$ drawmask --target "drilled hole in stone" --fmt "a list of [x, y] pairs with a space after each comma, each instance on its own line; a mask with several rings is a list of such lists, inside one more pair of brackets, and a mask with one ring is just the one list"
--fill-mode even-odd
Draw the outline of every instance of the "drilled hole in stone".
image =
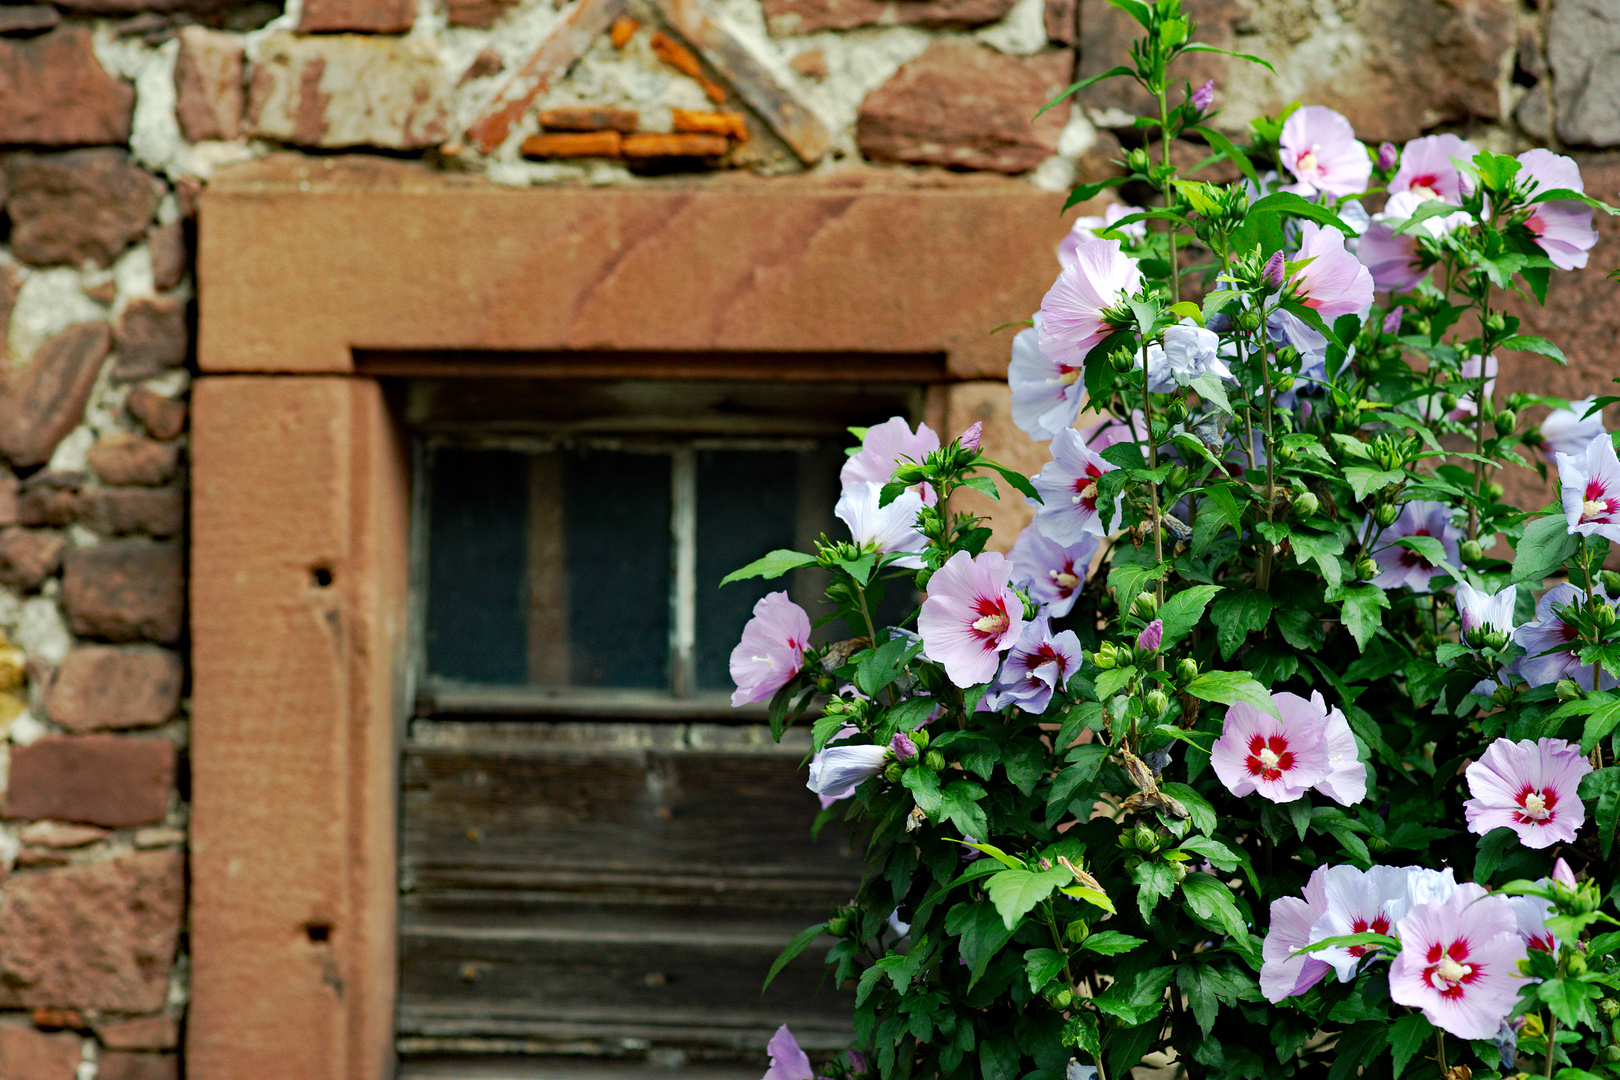
[[308, 940], [312, 943], [324, 943], [330, 940], [332, 929], [330, 924], [317, 922], [304, 925], [304, 929]]
[[332, 585], [334, 578], [332, 570], [325, 566], [317, 566], [311, 569], [311, 581], [314, 587], [324, 589]]

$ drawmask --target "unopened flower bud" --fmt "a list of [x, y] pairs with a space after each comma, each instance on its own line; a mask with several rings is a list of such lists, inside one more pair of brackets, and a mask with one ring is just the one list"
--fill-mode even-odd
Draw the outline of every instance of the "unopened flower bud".
[[1190, 472], [1185, 466], [1176, 465], [1171, 470], [1167, 479], [1169, 487], [1173, 490], [1179, 490], [1186, 487], [1190, 479]]
[[1103, 642], [1092, 655], [1092, 661], [1099, 669], [1106, 670], [1115, 668], [1118, 662], [1116, 648], [1112, 642]]
[[1587, 972], [1587, 963], [1585, 958], [1580, 952], [1573, 952], [1566, 958], [1566, 972], [1572, 976], [1579, 976]]
[[1111, 354], [1110, 362], [1115, 371], [1121, 373], [1127, 373], [1133, 370], [1137, 362], [1136, 358], [1130, 350], [1121, 347]]
[[1279, 288], [1283, 285], [1285, 278], [1285, 259], [1282, 251], [1276, 251], [1265, 263], [1262, 273], [1263, 283], [1274, 289]]
[[1038, 861], [1038, 866], [1039, 870], [1044, 871], [1050, 870], [1052, 866], [1051, 860], [1043, 856]]
[[1188, 657], [1180, 661], [1177, 668], [1177, 674], [1179, 679], [1184, 682], [1190, 682], [1199, 675], [1199, 667], [1197, 661]]
[[894, 785], [901, 783], [903, 769], [898, 763], [891, 763], [883, 770], [883, 775], [885, 779], [889, 784]]
[[1460, 400], [1456, 394], [1448, 391], [1442, 395], [1441, 403], [1444, 409], [1448, 412], [1454, 410], [1458, 407]]
[[1599, 573], [1599, 579], [1606, 593], [1612, 597], [1620, 597], [1620, 572], [1604, 570]]
[[1509, 640], [1508, 633], [1500, 629], [1493, 628], [1484, 634], [1484, 647], [1491, 650], [1500, 650], [1506, 647]]
[[1156, 830], [1144, 824], [1138, 824], [1133, 831], [1133, 847], [1140, 851], [1151, 853], [1157, 851], [1160, 846], [1160, 838]]
[[1117, 661], [1120, 666], [1129, 666], [1135, 662], [1136, 656], [1130, 646], [1126, 645], [1116, 645], [1115, 652]]
[[1193, 91], [1190, 97], [1190, 103], [1194, 109], [1201, 113], [1207, 111], [1212, 107], [1215, 97], [1214, 80], [1210, 79]]
[[1491, 482], [1486, 485], [1485, 490], [1493, 501], [1500, 501], [1503, 497], [1505, 493], [1505, 489], [1501, 483], [1495, 482]]
[[918, 755], [918, 747], [906, 732], [898, 732], [891, 738], [890, 747], [898, 761], [903, 762], [915, 759]]
[[1071, 943], [1078, 944], [1091, 934], [1089, 926], [1084, 920], [1075, 920], [1066, 926], [1065, 936]]
[[1387, 528], [1392, 526], [1401, 514], [1401, 508], [1397, 503], [1387, 502], [1379, 505], [1375, 511], [1375, 519], [1380, 526]]
[[1272, 382], [1273, 387], [1277, 392], [1282, 393], [1289, 391], [1293, 386], [1295, 382], [1295, 378], [1292, 374], [1285, 372], [1279, 372], [1274, 374]]
[[1564, 678], [1557, 681], [1555, 688], [1557, 699], [1562, 703], [1567, 703], [1578, 699], [1584, 696], [1580, 687], [1572, 679]]
[[1187, 877], [1189, 870], [1186, 864], [1181, 862], [1173, 862], [1169, 864], [1171, 873], [1174, 881], [1178, 883], [1182, 882]]
[[1162, 640], [1163, 626], [1162, 620], [1154, 618], [1139, 635], [1136, 642], [1137, 651], [1150, 654], [1158, 649]]
[[1467, 564], [1476, 564], [1482, 560], [1484, 556], [1483, 545], [1477, 540], [1470, 539], [1463, 542], [1460, 546], [1460, 556]]
[[926, 728], [920, 727], [909, 733], [912, 741], [918, 751], [926, 750], [930, 741], [930, 737]]
[[1399, 152], [1393, 143], [1386, 141], [1380, 145], [1377, 152], [1376, 167], [1380, 172], [1388, 172], [1394, 168], [1398, 160]]
[[1147, 151], [1141, 148], [1133, 148], [1125, 154], [1125, 163], [1127, 168], [1133, 172], [1145, 175], [1149, 173], [1152, 163]]
[[1551, 874], [1552, 880], [1559, 884], [1572, 889], [1577, 887], [1577, 880], [1571, 868], [1563, 858], [1559, 857], [1555, 861]]
[[1259, 314], [1252, 311], [1242, 311], [1236, 317], [1235, 322], [1240, 329], [1249, 332], [1257, 331], [1261, 322]]
[[[1611, 1044], [1604, 1047], [1599, 1054], [1598, 1059], [1607, 1064], [1611, 1064], [1620, 1062], [1620, 1044]], [[1614, 1004], [1614, 999], [1606, 999], [1610, 1004]]]
[[1369, 580], [1378, 575], [1379, 570], [1377, 564], [1371, 557], [1364, 556], [1356, 562], [1356, 573], [1359, 580]]
[[935, 772], [942, 771], [946, 765], [945, 759], [942, 753], [937, 750], [929, 750], [924, 756], [923, 760], [925, 767]]
[[983, 427], [982, 421], [977, 421], [959, 436], [957, 441], [963, 450], [973, 453], [979, 449], [982, 437]]
[[[1296, 455], [1296, 451], [1291, 446], [1278, 444], [1275, 448], [1275, 456], [1278, 461], [1285, 464], [1293, 461]], [[1292, 376], [1289, 377], [1289, 384], [1292, 385]], [[1278, 387], [1282, 390], [1287, 388]]]
[[1051, 996], [1050, 1000], [1054, 1007], [1060, 1010], [1067, 1009], [1072, 1004], [1073, 998], [1073, 993], [1071, 989], [1064, 987], [1059, 989]]
[[1592, 620], [1598, 627], [1606, 629], [1614, 625], [1616, 621], [1616, 610], [1608, 604], [1600, 601], [1591, 611]]
[[1385, 317], [1382, 324], [1382, 334], [1387, 335], [1397, 335], [1400, 329], [1404, 310], [1402, 306], [1395, 306]]
[[1294, 498], [1294, 508], [1297, 515], [1301, 518], [1308, 518], [1315, 515], [1320, 507], [1319, 498], [1307, 490]]
[[1163, 690], [1155, 688], [1149, 691], [1145, 697], [1145, 707], [1150, 717], [1155, 718], [1162, 716], [1169, 710], [1169, 699]]
[[1151, 592], [1142, 592], [1137, 595], [1131, 604], [1131, 612], [1139, 617], [1146, 619], [1154, 616], [1158, 609], [1158, 601], [1156, 595]]
[[1504, 410], [1497, 413], [1493, 420], [1494, 427], [1498, 435], [1505, 436], [1511, 434], [1516, 424], [1516, 413], [1511, 410]]
[[1500, 708], [1505, 708], [1512, 703], [1515, 694], [1511, 687], [1503, 686], [1498, 686], [1492, 694], [1492, 700], [1495, 705]]
[[848, 932], [851, 920], [849, 912], [844, 909], [839, 909], [829, 919], [827, 925], [828, 932], [835, 937], [842, 936]]

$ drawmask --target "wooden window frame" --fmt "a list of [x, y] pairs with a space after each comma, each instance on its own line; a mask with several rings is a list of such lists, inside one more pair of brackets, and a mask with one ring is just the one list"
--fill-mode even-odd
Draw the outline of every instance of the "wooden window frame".
[[942, 427], [996, 396], [991, 383], [1004, 377], [1008, 338], [988, 331], [1034, 309], [1051, 281], [1062, 197], [1016, 182], [945, 176], [926, 181], [869, 174], [602, 189], [508, 189], [391, 160], [283, 156], [222, 172], [201, 198], [199, 369], [193, 397], [190, 615], [192, 640], [191, 1001], [186, 1028], [190, 1080], [384, 1080], [392, 1074], [398, 739], [406, 698], [411, 471], [407, 438], [383, 376], [456, 375], [870, 380], [933, 383], [927, 416]]

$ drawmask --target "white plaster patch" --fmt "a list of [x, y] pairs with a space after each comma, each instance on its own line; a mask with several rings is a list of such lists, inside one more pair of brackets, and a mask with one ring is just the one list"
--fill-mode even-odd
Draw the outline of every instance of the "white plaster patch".
[[673, 108], [702, 110], [715, 108], [697, 82], [668, 66], [651, 51], [651, 33], [637, 32], [622, 50], [615, 49], [605, 35], [595, 40], [568, 73], [567, 77], [549, 88], [539, 99], [538, 109], [590, 104], [636, 109]]
[[1048, 158], [1028, 174], [1027, 178], [1031, 184], [1042, 190], [1057, 193], [1066, 192], [1072, 188], [1076, 173], [1075, 163], [1059, 155]]
[[105, 311], [83, 293], [79, 271], [66, 267], [25, 270], [11, 319], [8, 342], [10, 362], [15, 366], [26, 363], [44, 341], [71, 326], [87, 322], [105, 322]]
[[1017, 0], [1012, 9], [998, 22], [977, 32], [975, 36], [978, 40], [1004, 53], [1015, 55], [1032, 55], [1043, 50], [1048, 41], [1045, 25], [1045, 0]]
[[[188, 145], [183, 148], [178, 160], [178, 172], [207, 180], [217, 168], [250, 160], [259, 155], [251, 144], [240, 142], [207, 141]], [[268, 152], [268, 144], [256, 144], [260, 152]]]
[[[13, 867], [21, 845], [19, 839], [8, 830], [0, 830], [0, 864], [8, 871]], [[0, 742], [0, 777], [9, 778], [10, 747]], [[7, 790], [2, 781], [0, 781], [0, 790]]]
[[183, 143], [175, 111], [176, 99], [174, 69], [180, 42], [175, 38], [156, 46], [146, 45], [137, 38], [114, 38], [110, 24], [101, 24], [93, 40], [95, 54], [109, 73], [133, 81], [137, 93], [130, 143], [133, 159], [146, 168], [172, 177], [177, 174]]
[[24, 710], [11, 720], [9, 727], [9, 739], [14, 745], [25, 746], [31, 744], [48, 733], [48, 729], [28, 711]]
[[17, 617], [13, 642], [29, 654], [39, 656], [53, 664], [59, 665], [72, 647], [73, 640], [55, 603], [47, 597], [35, 597], [24, 602]]
[[1346, 22], [1331, 0], [1253, 0], [1251, 17], [1245, 22], [1255, 30], [1240, 36], [1234, 51], [1266, 57], [1274, 66], [1275, 75], [1258, 65], [1242, 61], [1230, 62], [1226, 79], [1217, 88], [1217, 103], [1223, 110], [1216, 123], [1224, 130], [1244, 130], [1250, 121], [1296, 98], [1309, 103], [1312, 87], [1330, 83], [1362, 64], [1370, 46], [1355, 25]]
[[156, 295], [155, 279], [149, 248], [143, 244], [130, 249], [118, 258], [113, 267], [113, 272], [117, 285], [117, 295], [113, 309], [114, 316], [120, 315], [131, 299], [148, 298]]
[[452, 106], [456, 131], [464, 131], [488, 108], [495, 95], [534, 53], [566, 14], [555, 10], [550, 5], [537, 0], [509, 10], [492, 32], [474, 28], [448, 27], [435, 38], [440, 61], [451, 80], [457, 80], [479, 53], [488, 48], [499, 54], [504, 62], [504, 70], [492, 79], [482, 79], [452, 90]]
[[95, 433], [83, 423], [77, 426], [57, 444], [49, 460], [48, 469], [52, 471], [73, 472], [82, 471], [87, 468], [87, 452], [95, 444]]
[[163, 397], [175, 398], [186, 392], [190, 388], [191, 374], [186, 369], [176, 369], [142, 381], [142, 386]]
[[824, 32], [793, 39], [806, 49], [820, 49], [827, 63], [828, 77], [817, 85], [809, 85], [809, 80], [793, 76], [805, 99], [814, 109], [832, 133], [830, 159], [837, 157], [858, 158], [855, 137], [855, 126], [861, 105], [867, 95], [888, 81], [902, 65], [918, 57], [934, 39], [929, 33], [912, 27], [865, 28], [840, 33]]
[[[101, 542], [100, 536], [79, 523], [75, 522], [68, 525], [68, 536], [73, 545], [79, 547], [90, 547], [95, 546]], [[46, 590], [56, 583], [56, 579], [52, 578], [45, 583]], [[47, 595], [54, 596], [54, 594], [47, 592]]]
[[0, 628], [4, 628], [6, 639], [14, 642], [16, 625], [21, 613], [21, 600], [9, 589], [0, 587]]

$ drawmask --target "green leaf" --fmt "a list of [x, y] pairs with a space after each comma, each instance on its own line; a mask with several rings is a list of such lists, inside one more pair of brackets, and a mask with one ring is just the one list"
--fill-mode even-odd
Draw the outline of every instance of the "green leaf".
[[1201, 135], [1209, 145], [1233, 163], [1256, 188], [1260, 187], [1258, 176], [1248, 155], [1239, 150], [1225, 135], [1211, 128], [1196, 124], [1188, 129]]
[[1230, 591], [1216, 599], [1210, 611], [1210, 617], [1218, 628], [1217, 641], [1224, 659], [1229, 659], [1245, 642], [1250, 633], [1262, 630], [1270, 619], [1273, 603], [1270, 594], [1252, 588], [1239, 591]]
[[1229, 705], [1244, 702], [1270, 715], [1281, 716], [1268, 691], [1245, 672], [1213, 671], [1201, 673], [1187, 685], [1187, 692], [1200, 699]]
[[1446, 570], [1455, 578], [1460, 578], [1461, 574], [1448, 560], [1443, 544], [1439, 538], [1427, 535], [1412, 535], [1395, 538], [1394, 543], [1415, 552], [1431, 565]]
[[1235, 532], [1242, 532], [1242, 510], [1233, 495], [1233, 485], [1218, 484], [1210, 486], [1206, 491], [1209, 500], [1215, 504]]
[[916, 806], [933, 820], [937, 820], [942, 806], [938, 775], [934, 770], [920, 766], [914, 766], [903, 770], [901, 777], [903, 786], [912, 793]]
[[1494, 829], [1478, 840], [1476, 847], [1476, 860], [1473, 877], [1476, 882], [1486, 883], [1501, 864], [1508, 851], [1518, 848], [1518, 839], [1516, 833], [1508, 826], [1501, 826]]
[[1162, 622], [1161, 650], [1165, 651], [1178, 642], [1198, 624], [1209, 601], [1222, 590], [1218, 585], [1197, 585], [1179, 592], [1168, 598], [1156, 615]]
[[[1070, 85], [1038, 110], [1032, 119], [1037, 118], [1046, 111], [1080, 90], [1104, 79], [1123, 75], [1128, 77], [1133, 76], [1132, 70], [1123, 66], [1117, 66], [1107, 71], [1081, 80]], [[1088, 195], [1080, 199], [1071, 200], [1071, 204], [1092, 197]], [[1118, 6], [1124, 6], [1116, 0], [1110, 0]]]
[[1299, 607], [1284, 607], [1274, 611], [1274, 620], [1282, 637], [1293, 648], [1306, 652], [1313, 652], [1325, 644], [1325, 630], [1320, 620], [1307, 609]]
[[1206, 323], [1214, 315], [1220, 312], [1229, 304], [1243, 295], [1240, 290], [1226, 289], [1216, 289], [1206, 294], [1203, 301], [1201, 311]]
[[1024, 954], [1026, 970], [1031, 992], [1037, 994], [1063, 969], [1065, 962], [1064, 954], [1053, 949], [1043, 948], [1027, 949]]
[[1568, 361], [1560, 349], [1552, 342], [1542, 337], [1534, 335], [1516, 335], [1500, 341], [1499, 347], [1505, 349], [1525, 351], [1547, 356], [1566, 366]]
[[983, 1080], [1017, 1080], [1020, 1075], [1020, 1054], [1015, 1041], [1011, 1035], [997, 1035], [985, 1039], [979, 1047], [979, 1062]]
[[1344, 540], [1337, 534], [1317, 534], [1296, 530], [1291, 533], [1290, 539], [1296, 562], [1303, 566], [1308, 560], [1314, 561], [1326, 582], [1331, 587], [1341, 584], [1343, 567], [1340, 558], [1344, 550]]
[[727, 575], [720, 582], [721, 587], [733, 581], [756, 577], [773, 579], [791, 570], [817, 564], [817, 558], [787, 549], [778, 549], [770, 552], [742, 568]]
[[1580, 742], [1582, 753], [1589, 755], [1599, 742], [1620, 724], [1620, 700], [1613, 700], [1594, 711], [1587, 717]]
[[1169, 864], [1157, 860], [1145, 859], [1130, 871], [1131, 880], [1138, 886], [1137, 902], [1139, 911], [1144, 922], [1150, 922], [1150, 916], [1160, 900], [1171, 895], [1175, 887], [1174, 873]]
[[1048, 870], [1006, 869], [988, 878], [987, 893], [1009, 930], [1013, 929], [1020, 919], [1037, 904], [1046, 899], [1054, 889], [1073, 880], [1070, 872], [1059, 865]]
[[773, 962], [769, 969], [761, 989], [762, 994], [784, 967], [799, 955], [819, 936], [827, 931], [827, 923], [824, 922], [804, 929], [794, 936]]
[[1205, 373], [1194, 378], [1191, 385], [1201, 398], [1227, 415], [1233, 415], [1233, 409], [1224, 386], [1216, 376]]
[[1608, 859], [1616, 837], [1617, 821], [1620, 821], [1620, 766], [1612, 766], [1596, 770], [1583, 777], [1578, 788], [1578, 794], [1584, 800], [1595, 800], [1594, 820], [1603, 858]]
[[1151, 583], [1164, 577], [1171, 567], [1169, 561], [1151, 565], [1128, 563], [1116, 565], [1109, 571], [1107, 587], [1115, 593], [1116, 602], [1122, 610], [1128, 609], [1133, 600]]
[[1247, 941], [1247, 924], [1229, 887], [1211, 875], [1191, 872], [1181, 883], [1181, 889], [1193, 918], [1209, 929], [1219, 931], [1241, 941]]
[[1074, 206], [1094, 198], [1103, 191], [1127, 183], [1130, 178], [1127, 174], [1108, 178], [1102, 181], [1078, 185], [1071, 192], [1061, 210], [1066, 211]]
[[1363, 649], [1382, 627], [1381, 610], [1389, 608], [1389, 599], [1381, 588], [1367, 583], [1344, 585], [1329, 591], [1328, 600], [1340, 602], [1343, 622], [1354, 638], [1358, 646]]
[[1390, 1044], [1393, 1062], [1393, 1080], [1398, 1080], [1410, 1060], [1432, 1037], [1434, 1028], [1421, 1012], [1410, 1012], [1398, 1019], [1392, 1026]]
[[973, 848], [989, 855], [1003, 866], [1012, 869], [1025, 869], [1023, 863], [1007, 854], [999, 848], [991, 844], [966, 841], [958, 841], [963, 846]]
[[942, 791], [943, 810], [946, 816], [965, 836], [984, 837], [989, 833], [987, 818], [977, 802], [985, 797], [985, 789], [972, 781], [956, 780]]
[[987, 459], [981, 459], [979, 463], [997, 472], [1011, 486], [1021, 494], [1040, 503], [1041, 499], [1027, 476], [1008, 467]]
[[1287, 192], [1280, 192], [1262, 198], [1250, 206], [1247, 216], [1284, 213], [1334, 226], [1350, 237], [1355, 237], [1355, 231], [1330, 208], [1307, 200], [1298, 195]]
[[1356, 946], [1375, 946], [1399, 952], [1400, 940], [1392, 936], [1370, 931], [1349, 934], [1332, 936], [1313, 941], [1289, 954], [1290, 958], [1306, 955], [1328, 948], [1348, 948]]
[[1007, 944], [1012, 935], [993, 906], [987, 900], [970, 903], [959, 903], [948, 912], [946, 918], [946, 931], [958, 937], [958, 952], [969, 968], [971, 975], [970, 986], [981, 978], [994, 956]]
[[914, 642], [902, 637], [895, 637], [863, 655], [859, 661], [854, 679], [855, 686], [868, 697], [873, 697], [895, 680], [908, 657], [908, 651], [915, 649], [920, 652], [920, 642]]
[[1269, 62], [1255, 55], [1226, 50], [1201, 42], [1193, 42], [1183, 46], [1182, 51], [1190, 53], [1201, 52], [1214, 53], [1250, 62], [1263, 67], [1275, 74], [1275, 70]]
[[1525, 530], [1515, 551], [1511, 581], [1516, 584], [1528, 581], [1537, 585], [1555, 571], [1561, 568], [1578, 547], [1579, 538], [1569, 533], [1565, 515], [1555, 513], [1535, 519]]
[[1218, 818], [1211, 803], [1190, 786], [1179, 782], [1160, 783], [1161, 793], [1176, 799], [1188, 810], [1194, 828], [1206, 835], [1214, 832], [1218, 823]]
[[1404, 482], [1408, 477], [1404, 470], [1385, 470], [1363, 466], [1347, 466], [1343, 468], [1343, 476], [1351, 485], [1357, 499], [1366, 499], [1370, 493], [1380, 490], [1389, 485]]
[[1081, 942], [1081, 948], [1104, 955], [1110, 956], [1126, 953], [1145, 943], [1146, 940], [1115, 931], [1102, 931], [1091, 934]]
[[960, 486], [966, 488], [977, 491], [996, 501], [1000, 501], [1000, 493], [993, 480], [984, 476], [972, 476], [960, 480]]
[[1543, 981], [1537, 988], [1538, 995], [1566, 1027], [1574, 1027], [1581, 1024], [1595, 1027], [1597, 1018], [1591, 1001], [1602, 994], [1599, 988], [1572, 978], [1551, 978]]

